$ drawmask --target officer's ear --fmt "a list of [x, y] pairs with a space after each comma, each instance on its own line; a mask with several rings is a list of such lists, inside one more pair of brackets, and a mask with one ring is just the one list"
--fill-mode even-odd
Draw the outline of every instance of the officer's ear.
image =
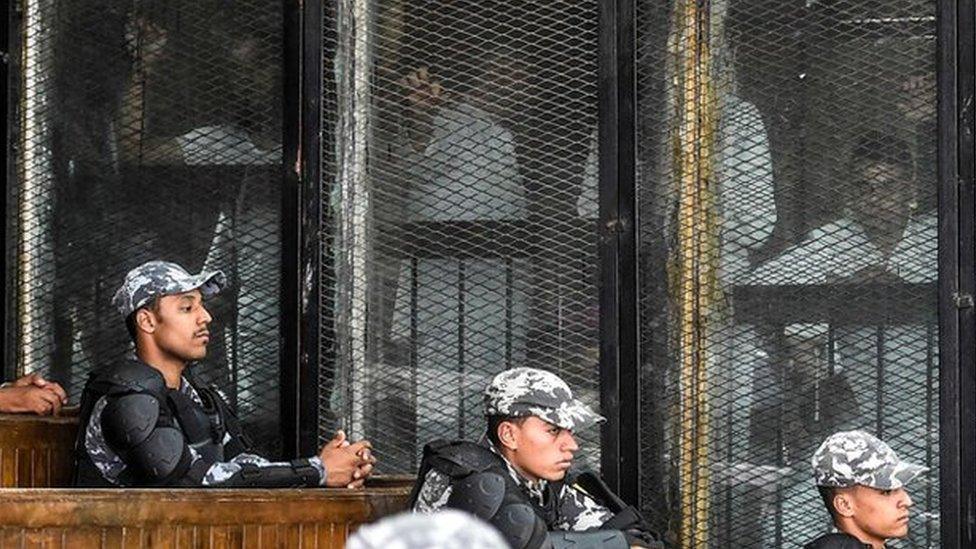
[[136, 311], [135, 316], [135, 321], [136, 329], [150, 334], [154, 332], [158, 324], [158, 320], [154, 312], [147, 307], [145, 307]]
[[515, 422], [507, 421], [503, 421], [498, 424], [497, 431], [497, 437], [502, 446], [511, 450], [518, 450], [518, 439], [516, 431], [518, 426]]
[[839, 489], [834, 492], [832, 503], [838, 517], [851, 518], [854, 513], [854, 503], [852, 490], [848, 489]]

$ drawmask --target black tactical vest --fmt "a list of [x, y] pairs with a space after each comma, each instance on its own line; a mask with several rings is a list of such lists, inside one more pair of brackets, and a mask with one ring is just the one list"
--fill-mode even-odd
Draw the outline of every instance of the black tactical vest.
[[[160, 402], [160, 415], [157, 425], [176, 427], [182, 432], [186, 443], [208, 462], [223, 461], [249, 449], [250, 444], [242, 434], [237, 418], [231, 413], [215, 389], [193, 386], [203, 402], [203, 407], [181, 391], [167, 388], [159, 371], [133, 357], [105, 371], [92, 373], [86, 384], [81, 398], [78, 434], [75, 445], [75, 464], [73, 484], [80, 487], [110, 487], [114, 486], [104, 477], [91, 460], [85, 442], [87, 429], [95, 404], [103, 397], [138, 393], [152, 395]], [[144, 479], [139, 479], [127, 468], [119, 477], [119, 483], [124, 486], [136, 486], [145, 485]]]
[[410, 507], [414, 507], [427, 473], [433, 469], [451, 478], [452, 484], [476, 473], [489, 472], [495, 473], [505, 480], [505, 493], [502, 505], [515, 504], [525, 504], [531, 507], [551, 531], [559, 520], [558, 494], [564, 482], [547, 482], [544, 494], [544, 503], [540, 504], [536, 499], [529, 496], [526, 492], [511, 476], [503, 458], [484, 446], [471, 442], [438, 440], [425, 446], [416, 484], [411, 494]]

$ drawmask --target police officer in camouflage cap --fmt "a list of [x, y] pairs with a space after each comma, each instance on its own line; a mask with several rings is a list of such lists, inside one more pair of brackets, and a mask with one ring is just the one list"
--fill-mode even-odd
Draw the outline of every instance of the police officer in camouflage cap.
[[233, 413], [217, 390], [192, 383], [186, 369], [206, 356], [212, 318], [203, 301], [219, 293], [226, 283], [221, 271], [192, 274], [177, 264], [153, 260], [130, 271], [112, 300], [126, 324], [135, 347], [133, 354], [90, 375], [81, 399], [80, 428], [76, 444], [74, 485], [83, 487], [170, 486], [276, 487], [301, 486], [360, 486], [373, 468], [369, 442], [349, 443], [340, 431], [315, 457], [275, 463], [250, 452], [250, 445]]
[[904, 487], [927, 468], [901, 461], [893, 450], [881, 440], [866, 432], [856, 430], [835, 433], [827, 438], [814, 454], [811, 460], [815, 482], [838, 532], [822, 536], [804, 547], [811, 549], [876, 549], [884, 547], [887, 539], [907, 537], [909, 526], [909, 512], [913, 502]]
[[490, 523], [501, 532], [510, 546], [519, 549], [560, 548], [617, 548], [662, 546], [635, 508], [625, 504], [593, 473], [571, 470], [574, 454], [580, 449], [573, 434], [604, 419], [574, 397], [568, 385], [554, 373], [532, 368], [516, 368], [498, 373], [485, 390], [483, 402], [488, 429], [480, 442], [436, 440], [425, 446], [417, 483], [411, 497], [411, 507], [418, 512], [434, 512], [447, 507], [467, 511]]

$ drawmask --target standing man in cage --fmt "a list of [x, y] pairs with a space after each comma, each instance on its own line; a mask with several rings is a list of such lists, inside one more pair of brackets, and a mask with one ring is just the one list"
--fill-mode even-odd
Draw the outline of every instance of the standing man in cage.
[[831, 434], [815, 452], [811, 461], [816, 485], [836, 532], [820, 536], [803, 547], [807, 549], [884, 549], [887, 540], [905, 538], [909, 532], [909, 516], [913, 502], [904, 487], [920, 474], [926, 472], [926, 468], [901, 461], [889, 446], [869, 433], [862, 431], [848, 431]]
[[[871, 428], [878, 433], [916, 442], [905, 449], [912, 460], [925, 460], [929, 453], [935, 468], [938, 457], [931, 449], [936, 444], [925, 413], [927, 399], [937, 398], [924, 383], [934, 366], [935, 345], [933, 317], [926, 317], [924, 308], [912, 317], [868, 319], [858, 316], [858, 303], [850, 303], [841, 312], [857, 320], [796, 322], [782, 327], [781, 339], [787, 344], [787, 354], [769, 378], [785, 380], [778, 388], [782, 401], [766, 399], [769, 414], [755, 418], [750, 430], [773, 446], [777, 431], [783, 435], [775, 447], [789, 472], [783, 481], [782, 539], [796, 539], [822, 526], [814, 511], [817, 501], [810, 495], [801, 456], [813, 450], [824, 430]], [[749, 275], [748, 284], [817, 286], [874, 285], [900, 291], [922, 291], [937, 278], [937, 219], [934, 214], [917, 212], [911, 148], [903, 141], [889, 134], [867, 132], [857, 141], [850, 156], [851, 195], [843, 216], [811, 231], [798, 243], [761, 265]], [[772, 544], [776, 520], [764, 521], [764, 541]]]
[[250, 452], [250, 442], [241, 430], [237, 419], [217, 391], [191, 383], [188, 368], [206, 356], [211, 318], [203, 301], [224, 289], [226, 277], [219, 271], [192, 275], [175, 263], [150, 261], [130, 271], [113, 299], [136, 346], [131, 357], [91, 375], [81, 401], [80, 426], [77, 440], [74, 485], [84, 487], [138, 487], [181, 486], [268, 487], [362, 486], [374, 463], [367, 440], [350, 444], [341, 431], [315, 457], [275, 463]]
[[438, 440], [425, 446], [417, 483], [411, 497], [411, 506], [415, 511], [429, 513], [447, 507], [467, 511], [495, 526], [514, 549], [563, 548], [594, 548], [663, 547], [636, 509], [623, 503], [595, 474], [572, 470], [575, 453], [580, 450], [573, 433], [604, 420], [574, 397], [568, 385], [555, 374], [542, 370], [522, 367], [496, 374], [485, 390], [483, 400], [487, 429], [479, 442]]
[[[383, 363], [403, 365], [401, 371], [408, 374], [412, 357], [421, 379], [430, 380], [431, 386], [456, 387], [458, 391], [416, 392], [416, 443], [465, 430], [462, 436], [473, 436], [480, 405], [476, 388], [508, 364], [523, 362], [527, 321], [526, 266], [522, 261], [489, 256], [459, 258], [442, 255], [436, 248], [437, 233], [490, 234], [489, 229], [526, 218], [524, 184], [516, 152], [515, 136], [507, 124], [517, 107], [516, 98], [501, 92], [511, 85], [508, 80], [527, 78], [520, 62], [498, 53], [479, 59], [467, 78], [466, 88], [458, 81], [452, 90], [425, 67], [410, 71], [401, 81], [404, 116], [392, 157], [396, 169], [377, 171], [396, 174], [400, 181], [384, 181], [383, 193], [399, 187], [403, 195], [399, 212], [389, 211], [390, 205], [378, 205], [377, 217], [392, 225], [407, 220], [413, 226], [431, 227], [432, 236], [404, 235], [433, 245], [434, 253], [414, 261], [401, 261], [382, 276], [387, 280], [376, 285], [387, 299], [374, 297], [373, 318], [387, 317], [388, 329], [380, 328], [381, 337], [385, 337]], [[388, 381], [392, 395], [404, 394], [396, 383], [410, 384], [409, 374], [401, 381]], [[472, 247], [471, 252], [485, 251], [480, 247]]]

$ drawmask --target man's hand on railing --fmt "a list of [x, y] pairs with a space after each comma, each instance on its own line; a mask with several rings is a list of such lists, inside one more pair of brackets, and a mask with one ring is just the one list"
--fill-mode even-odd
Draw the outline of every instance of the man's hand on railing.
[[344, 432], [340, 429], [331, 440], [323, 446], [319, 456], [325, 467], [327, 476], [326, 485], [330, 487], [338, 487], [357, 488], [362, 487], [366, 479], [371, 473], [376, 461], [371, 452], [372, 445], [366, 440], [353, 443], [348, 441]]
[[63, 405], [67, 404], [68, 400], [66, 392], [58, 383], [46, 380], [36, 372], [24, 376], [5, 386], [0, 389], [0, 412], [7, 413], [32, 413], [40, 415], [58, 415]]

